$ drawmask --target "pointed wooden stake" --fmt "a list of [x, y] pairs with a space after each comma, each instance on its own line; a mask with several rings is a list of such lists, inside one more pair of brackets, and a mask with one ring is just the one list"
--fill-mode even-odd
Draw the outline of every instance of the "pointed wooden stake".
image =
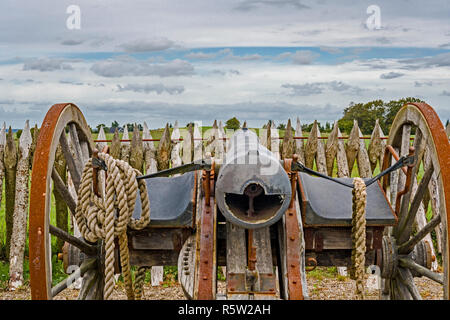
[[295, 143], [293, 137], [291, 122], [289, 118], [285, 132], [284, 139], [283, 137], [283, 142], [280, 149], [281, 149], [281, 153], [282, 159], [292, 158], [293, 155], [295, 151]]
[[120, 159], [120, 152], [121, 146], [119, 134], [118, 129], [116, 126], [113, 138], [111, 144], [110, 150], [110, 154], [113, 158], [118, 159]]
[[29, 189], [28, 191], [29, 181], [29, 153], [32, 142], [32, 138], [29, 125], [29, 121], [27, 120], [19, 140], [19, 148], [17, 158], [18, 158], [16, 174], [16, 186], [13, 221], [13, 225], [11, 237], [10, 256], [10, 271], [9, 269], [10, 279], [9, 284], [10, 290], [14, 290], [23, 285], [23, 268], [24, 256], [27, 234], [28, 199]]
[[[299, 157], [299, 161], [304, 164], [305, 162], [304, 146], [304, 142], [303, 139], [296, 139], [295, 142], [295, 152]], [[303, 137], [302, 129], [301, 124], [299, 117], [297, 117], [296, 125], [295, 136], [299, 137]]]
[[[130, 154], [131, 150], [130, 142], [126, 141], [122, 141], [120, 151], [120, 159], [124, 161], [129, 162], [130, 158]], [[122, 137], [122, 140], [129, 140], [129, 136], [128, 127], [129, 126], [125, 125]]]
[[172, 149], [172, 144], [170, 134], [169, 126], [167, 123], [166, 125], [162, 135], [158, 146], [157, 157], [156, 156], [157, 161], [157, 165], [158, 171], [171, 168], [170, 167], [170, 157]]
[[349, 135], [349, 138], [346, 145], [346, 150], [348, 167], [350, 175], [351, 175], [352, 171], [359, 148], [359, 129], [358, 124], [356, 120], [354, 120], [354, 124], [352, 129]]
[[144, 164], [144, 159], [143, 155], [144, 155], [142, 138], [138, 127], [137, 124], [134, 124], [132, 139], [131, 146], [130, 157], [129, 162], [132, 167], [138, 170], [142, 173]]
[[8, 132], [6, 136], [6, 144], [4, 154], [5, 176], [5, 212], [6, 234], [6, 243], [5, 243], [7, 258], [9, 259], [10, 248], [11, 238], [13, 226], [13, 220], [15, 197], [16, 179], [17, 157], [18, 159], [16, 144], [13, 137], [13, 132], [10, 126]]

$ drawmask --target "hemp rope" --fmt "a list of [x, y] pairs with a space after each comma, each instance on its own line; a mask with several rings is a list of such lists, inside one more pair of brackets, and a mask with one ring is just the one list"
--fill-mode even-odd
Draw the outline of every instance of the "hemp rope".
[[[98, 153], [98, 158], [106, 162], [107, 170], [105, 197], [98, 197], [93, 191], [92, 185], [93, 179], [92, 159], [89, 159], [84, 168], [80, 185], [75, 216], [78, 227], [83, 237], [90, 242], [96, 242], [104, 239], [105, 249], [105, 272], [104, 295], [105, 299], [109, 299], [114, 289], [114, 265], [115, 261], [114, 252], [115, 247], [114, 238], [118, 236], [120, 261], [128, 299], [134, 299], [134, 291], [130, 268], [127, 232], [127, 226], [132, 229], [139, 230], [144, 228], [150, 223], [150, 205], [145, 180], [137, 181], [136, 177], [142, 174], [138, 170], [133, 168], [125, 161], [115, 159], [107, 153]], [[138, 191], [140, 196], [142, 207], [141, 217], [137, 220], [132, 218]], [[136, 282], [136, 286], [140, 288], [142, 284]], [[136, 281], [142, 281], [143, 277], [139, 277]]]
[[350, 270], [350, 275], [352, 279], [356, 280], [356, 295], [358, 299], [363, 300], [364, 298], [364, 285], [365, 263], [366, 241], [366, 220], [365, 215], [366, 199], [367, 195], [366, 190], [366, 185], [363, 179], [359, 178], [354, 178], [353, 183], [354, 183], [354, 187], [352, 191], [353, 196], [352, 201], [352, 252], [351, 258], [352, 262], [352, 266]]

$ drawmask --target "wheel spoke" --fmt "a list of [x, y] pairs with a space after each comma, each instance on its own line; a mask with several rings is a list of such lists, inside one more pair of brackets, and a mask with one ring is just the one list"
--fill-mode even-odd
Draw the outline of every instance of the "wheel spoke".
[[[407, 176], [405, 183], [405, 189], [408, 188], [401, 198], [400, 212], [398, 212], [399, 218], [399, 223], [395, 230], [396, 237], [399, 243], [406, 241], [410, 234], [402, 235], [402, 230], [405, 226], [407, 222], [408, 218], [408, 210], [411, 198], [413, 194], [413, 186], [415, 182], [417, 173], [423, 156], [424, 144], [423, 137], [420, 130], [417, 130], [414, 142], [414, 159], [415, 163], [411, 170], [410, 177]], [[409, 185], [406, 184], [409, 180]], [[409, 141], [409, 135], [408, 137], [408, 143]], [[408, 167], [408, 172], [410, 170]]]
[[75, 216], [76, 205], [76, 201], [74, 200], [65, 184], [55, 168], [53, 168], [52, 171], [52, 177], [54, 185], [58, 192], [64, 200], [67, 205], [68, 206], [73, 217]]
[[412, 260], [408, 258], [399, 258], [399, 263], [401, 267], [407, 268], [414, 271], [423, 276], [425, 276], [432, 280], [441, 284], [443, 284], [443, 275], [432, 271], [416, 263]]
[[405, 238], [410, 235], [415, 218], [420, 206], [422, 200], [424, 196], [428, 186], [430, 180], [434, 171], [433, 167], [431, 165], [426, 171], [421, 181], [420, 182], [415, 195], [411, 204], [411, 206], [407, 216], [405, 217], [403, 225], [400, 225], [399, 238]]
[[63, 131], [60, 138], [61, 149], [62, 148], [70, 174], [76, 190], [78, 193], [79, 184], [80, 186], [81, 176], [81, 169], [79, 170], [74, 158], [70, 150], [70, 149], [64, 129]]
[[74, 123], [70, 123], [72, 124], [69, 124], [69, 131], [70, 137], [75, 155], [75, 159], [79, 172], [83, 172], [82, 171], [84, 167], [83, 162], [83, 155], [77, 130], [76, 126]]
[[399, 246], [398, 251], [401, 254], [405, 254], [411, 252], [414, 248], [416, 244], [420, 241], [436, 227], [441, 221], [441, 216], [439, 215], [437, 216], [436, 216], [415, 235], [403, 244]]
[[49, 232], [53, 235], [67, 242], [76, 247], [88, 255], [94, 255], [98, 252], [96, 246], [91, 245], [82, 240], [71, 235], [65, 231], [50, 224], [49, 228]]
[[399, 276], [398, 277], [401, 283], [406, 286], [406, 287], [414, 300], [422, 300], [422, 298], [414, 282], [414, 279], [409, 269], [399, 268], [398, 271]]
[[97, 259], [95, 258], [90, 258], [92, 259], [85, 260], [81, 265], [79, 269], [78, 269], [65, 279], [52, 288], [51, 291], [52, 297], [54, 297], [65, 289], [73, 283], [79, 278], [83, 276], [87, 271], [96, 267], [97, 263]]

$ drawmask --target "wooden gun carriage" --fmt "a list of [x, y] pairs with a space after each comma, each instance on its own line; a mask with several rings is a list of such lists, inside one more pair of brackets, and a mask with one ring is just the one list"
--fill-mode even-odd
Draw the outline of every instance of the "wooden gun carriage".
[[[268, 149], [260, 145], [256, 135], [243, 127], [231, 138], [224, 161], [211, 158], [145, 178], [150, 202], [150, 223], [142, 230], [127, 229], [130, 265], [141, 267], [165, 265], [178, 266], [178, 279], [188, 299], [307, 299], [306, 270], [318, 266], [351, 266], [352, 244], [352, 192], [350, 188], [297, 170], [298, 158], [278, 160]], [[409, 103], [399, 111], [391, 127], [381, 172], [403, 156], [409, 156], [415, 160], [367, 187], [365, 264], [379, 266], [382, 282], [380, 299], [421, 299], [413, 278], [425, 276], [442, 285], [444, 298], [449, 299], [449, 234], [448, 223], [450, 208], [450, 145], [443, 126], [433, 109], [425, 103]], [[79, 265], [83, 281], [80, 297], [86, 299], [103, 299], [104, 261], [103, 242], [92, 243], [50, 225], [51, 197], [52, 184], [63, 197], [73, 215], [78, 202], [70, 188], [78, 190], [85, 162], [96, 156], [89, 128], [80, 110], [74, 104], [59, 104], [52, 107], [47, 114], [41, 128], [33, 162], [29, 228], [31, 289], [33, 299], [50, 299], [67, 287], [74, 278], [71, 274], [69, 280], [52, 287], [52, 264], [51, 237], [56, 236], [66, 241], [64, 256], [65, 265]], [[74, 186], [69, 186], [54, 168], [56, 149], [61, 148]], [[217, 269], [226, 265], [226, 294], [217, 294]], [[428, 222], [416, 223], [417, 211], [430, 210]], [[139, 220], [142, 206], [138, 197], [132, 217]], [[424, 199], [431, 189], [437, 196], [430, 207]], [[439, 273], [431, 270], [432, 263], [439, 263]], [[351, 184], [351, 178], [338, 178], [343, 183]], [[432, 238], [440, 237], [438, 251]], [[103, 171], [97, 167], [93, 171], [96, 177]], [[120, 273], [120, 263], [115, 264], [115, 272]], [[67, 133], [74, 146], [67, 145]]]

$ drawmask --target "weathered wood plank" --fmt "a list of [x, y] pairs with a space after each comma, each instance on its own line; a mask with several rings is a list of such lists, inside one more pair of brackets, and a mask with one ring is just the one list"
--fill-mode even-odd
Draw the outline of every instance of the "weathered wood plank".
[[[225, 138], [227, 137], [224, 127], [221, 120], [220, 122], [219, 120], [219, 129], [218, 127], [221, 136], [223, 137], [221, 138]], [[226, 141], [223, 141], [223, 144], [224, 152], [226, 152], [228, 145]]]
[[175, 124], [171, 135], [171, 139], [173, 143], [173, 146], [171, 152], [171, 168], [176, 167], [181, 165], [182, 164], [182, 160], [180, 156], [181, 150], [181, 143], [179, 140], [181, 136], [180, 130], [178, 125], [178, 121], [175, 121]]
[[186, 241], [183, 246], [178, 259], [178, 278], [181, 285], [185, 294], [189, 299], [193, 299], [194, 295], [195, 268], [195, 259], [196, 245], [195, 236], [191, 235]]
[[[360, 177], [364, 178], [368, 178], [372, 177], [372, 172], [369, 159], [368, 153], [363, 139], [359, 139], [359, 149], [357, 155], [357, 162], [359, 174]], [[362, 133], [361, 132], [358, 127], [358, 129], [359, 137], [363, 137]]]
[[[106, 140], [106, 134], [105, 134], [103, 126], [100, 126], [97, 138], [97, 140]], [[107, 146], [107, 143], [105, 142], [97, 142], [96, 145], [97, 150], [102, 151], [105, 146]]]
[[172, 148], [172, 142], [171, 142], [169, 126], [167, 123], [164, 130], [159, 142], [156, 159], [157, 161], [157, 165], [158, 171], [170, 168], [170, 159]]
[[305, 166], [311, 169], [314, 169], [314, 162], [317, 151], [318, 139], [318, 128], [317, 121], [314, 121], [314, 123], [306, 143], [305, 148]]
[[[337, 176], [340, 177], [349, 177], [350, 175], [346, 153], [344, 141], [342, 139], [338, 139], [336, 158], [337, 172]], [[338, 127], [337, 132], [338, 138], [343, 136], [342, 135], [339, 128]], [[335, 125], [337, 126], [337, 122]]]
[[217, 129], [217, 120], [214, 120], [214, 122], [211, 129], [208, 129], [204, 134], [204, 139], [206, 140], [204, 148], [205, 152], [205, 154], [208, 153], [212, 155], [214, 158], [215, 146], [216, 135], [215, 133]]
[[356, 120], [354, 120], [354, 124], [351, 131], [349, 135], [349, 138], [346, 145], [346, 151], [348, 167], [350, 175], [351, 175], [355, 161], [357, 157], [358, 151], [360, 146], [359, 141], [359, 129], [358, 124]]
[[132, 139], [131, 144], [131, 148], [129, 162], [132, 167], [140, 171], [141, 172], [143, 172], [144, 162], [144, 154], [142, 138], [138, 127], [137, 124], [134, 124]]
[[215, 140], [214, 143], [214, 155], [216, 160], [223, 160], [225, 147], [224, 149], [224, 143], [223, 138], [224, 136], [221, 129], [220, 130], [220, 126], [217, 125], [217, 122], [214, 123], [216, 123], [216, 127], [214, 129]]
[[9, 259], [11, 238], [13, 227], [13, 221], [14, 209], [16, 186], [16, 174], [17, 162], [18, 158], [16, 144], [13, 137], [13, 132], [10, 126], [8, 132], [6, 136], [6, 144], [4, 152], [5, 179], [5, 213], [6, 235], [6, 240], [5, 244], [6, 250], [6, 255]]
[[278, 130], [275, 125], [275, 122], [273, 121], [271, 122], [270, 133], [270, 143], [270, 149], [275, 156], [275, 157], [280, 158], [280, 145], [279, 134]]
[[[120, 153], [120, 159], [126, 162], [129, 162], [130, 158], [131, 147], [129, 141], [123, 141], [121, 142]], [[122, 137], [122, 140], [129, 140], [129, 136], [128, 127], [129, 126], [125, 125]]]
[[270, 133], [269, 129], [267, 124], [262, 127], [264, 128], [259, 129], [259, 138], [261, 145], [267, 148], [269, 148], [268, 145], [268, 133]]
[[[432, 214], [433, 218], [440, 215], [440, 192], [437, 181], [437, 175], [434, 171], [430, 182], [428, 186], [428, 192], [424, 195], [428, 196], [429, 201], [424, 201], [424, 208], [427, 212], [428, 204], [429, 203], [431, 204]], [[442, 247], [443, 240], [443, 232], [441, 229], [442, 225], [438, 225], [435, 229], [436, 233], [437, 251], [442, 254], [443, 246]], [[429, 148], [429, 144], [427, 144], [425, 148], [424, 158], [423, 162], [425, 171], [432, 165], [431, 156]]]
[[[57, 173], [60, 180], [56, 181], [53, 178], [53, 192], [55, 200], [55, 205], [56, 225], [58, 228], [67, 232], [68, 230], [68, 208], [63, 194], [66, 181], [66, 162], [60, 145], [58, 145], [56, 150], [54, 166], [53, 170]], [[57, 252], [62, 252], [62, 248], [64, 244], [64, 240], [57, 238]], [[58, 188], [63, 190], [59, 192]]]
[[287, 125], [284, 136], [283, 141], [280, 147], [281, 155], [282, 159], [292, 158], [292, 157], [295, 152], [295, 143], [293, 137], [293, 132], [291, 122], [289, 118]]
[[[3, 184], [5, 175], [4, 156], [4, 151], [6, 143], [6, 125], [5, 122], [0, 130], [0, 190], [3, 190]], [[0, 205], [1, 207], [3, 192], [0, 192]]]
[[[259, 274], [274, 274], [274, 269], [272, 255], [271, 243], [270, 236], [270, 232], [269, 228], [261, 228], [253, 230], [253, 245], [256, 249], [256, 269]], [[273, 295], [266, 294], [262, 294], [254, 293], [254, 300], [271, 300], [276, 299], [276, 290]], [[259, 290], [258, 286], [255, 290]]]
[[332, 176], [333, 171], [334, 163], [338, 150], [339, 139], [338, 138], [338, 131], [339, 129], [336, 121], [332, 130], [327, 140], [326, 145], [325, 151], [326, 153], [326, 160], [327, 172], [328, 176]]
[[198, 123], [195, 122], [194, 125], [193, 138], [194, 136], [194, 155], [193, 159], [194, 161], [201, 160], [203, 157], [203, 144], [201, 140], [202, 136], [199, 129]]
[[[305, 163], [305, 159], [304, 144], [303, 139], [296, 139], [295, 142], [295, 152], [298, 156], [299, 157], [299, 161], [304, 164]], [[301, 124], [299, 117], [297, 117], [295, 133], [296, 138], [297, 137], [301, 137], [303, 136]]]
[[317, 172], [318, 171], [324, 174], [327, 174], [326, 159], [325, 152], [325, 148], [322, 139], [318, 139], [321, 137], [318, 124], [315, 120], [305, 147], [305, 165], [309, 168], [314, 169], [314, 162], [315, 160]]
[[380, 170], [381, 169], [384, 152], [386, 144], [386, 141], [382, 139], [384, 136], [383, 132], [379, 124], [379, 119], [376, 119], [375, 127], [372, 132], [370, 142], [368, 148], [368, 153], [371, 169], [373, 173], [379, 161]]
[[182, 158], [182, 163], [185, 164], [192, 162], [193, 156], [193, 138], [192, 140], [193, 134], [193, 128], [192, 123], [188, 124], [187, 128], [183, 133], [183, 139], [181, 148]]
[[[148, 174], [157, 172], [156, 150], [153, 141], [143, 141], [143, 147], [145, 167], [145, 172]], [[149, 129], [146, 122], [145, 123], [144, 121], [142, 138], [145, 139], [153, 139], [153, 138]]]
[[9, 273], [10, 277], [9, 284], [10, 290], [15, 290], [23, 284], [23, 268], [24, 256], [27, 234], [27, 227], [29, 183], [29, 153], [32, 141], [32, 138], [29, 125], [29, 121], [27, 120], [19, 140], [17, 168], [16, 173], [16, 187], [14, 207], [13, 224], [11, 238], [10, 257], [10, 268]]
[[[73, 152], [73, 147], [72, 149], [73, 144], [68, 138], [64, 130], [61, 134], [59, 141], [65, 158], [68, 170], [70, 172], [72, 180], [74, 185], [77, 192], [81, 181], [81, 170], [80, 172], [81, 165], [79, 160], [77, 161]], [[70, 134], [69, 137], [71, 140]]]
[[[227, 279], [230, 279], [230, 274], [246, 273], [247, 258], [245, 230], [226, 221], [227, 233], [227, 241], [226, 245], [227, 251]], [[227, 288], [227, 298], [230, 300], [249, 300], [249, 294], [234, 294], [231, 288]]]
[[109, 152], [112, 157], [116, 159], [120, 159], [121, 150], [121, 146], [118, 128], [116, 126], [115, 131], [112, 140]]
[[80, 176], [84, 168], [84, 164], [83, 155], [79, 138], [76, 126], [74, 123], [70, 123], [72, 124], [69, 124], [69, 132], [71, 145], [71, 149], [73, 154], [75, 163], [77, 167], [78, 172], [80, 172]]

